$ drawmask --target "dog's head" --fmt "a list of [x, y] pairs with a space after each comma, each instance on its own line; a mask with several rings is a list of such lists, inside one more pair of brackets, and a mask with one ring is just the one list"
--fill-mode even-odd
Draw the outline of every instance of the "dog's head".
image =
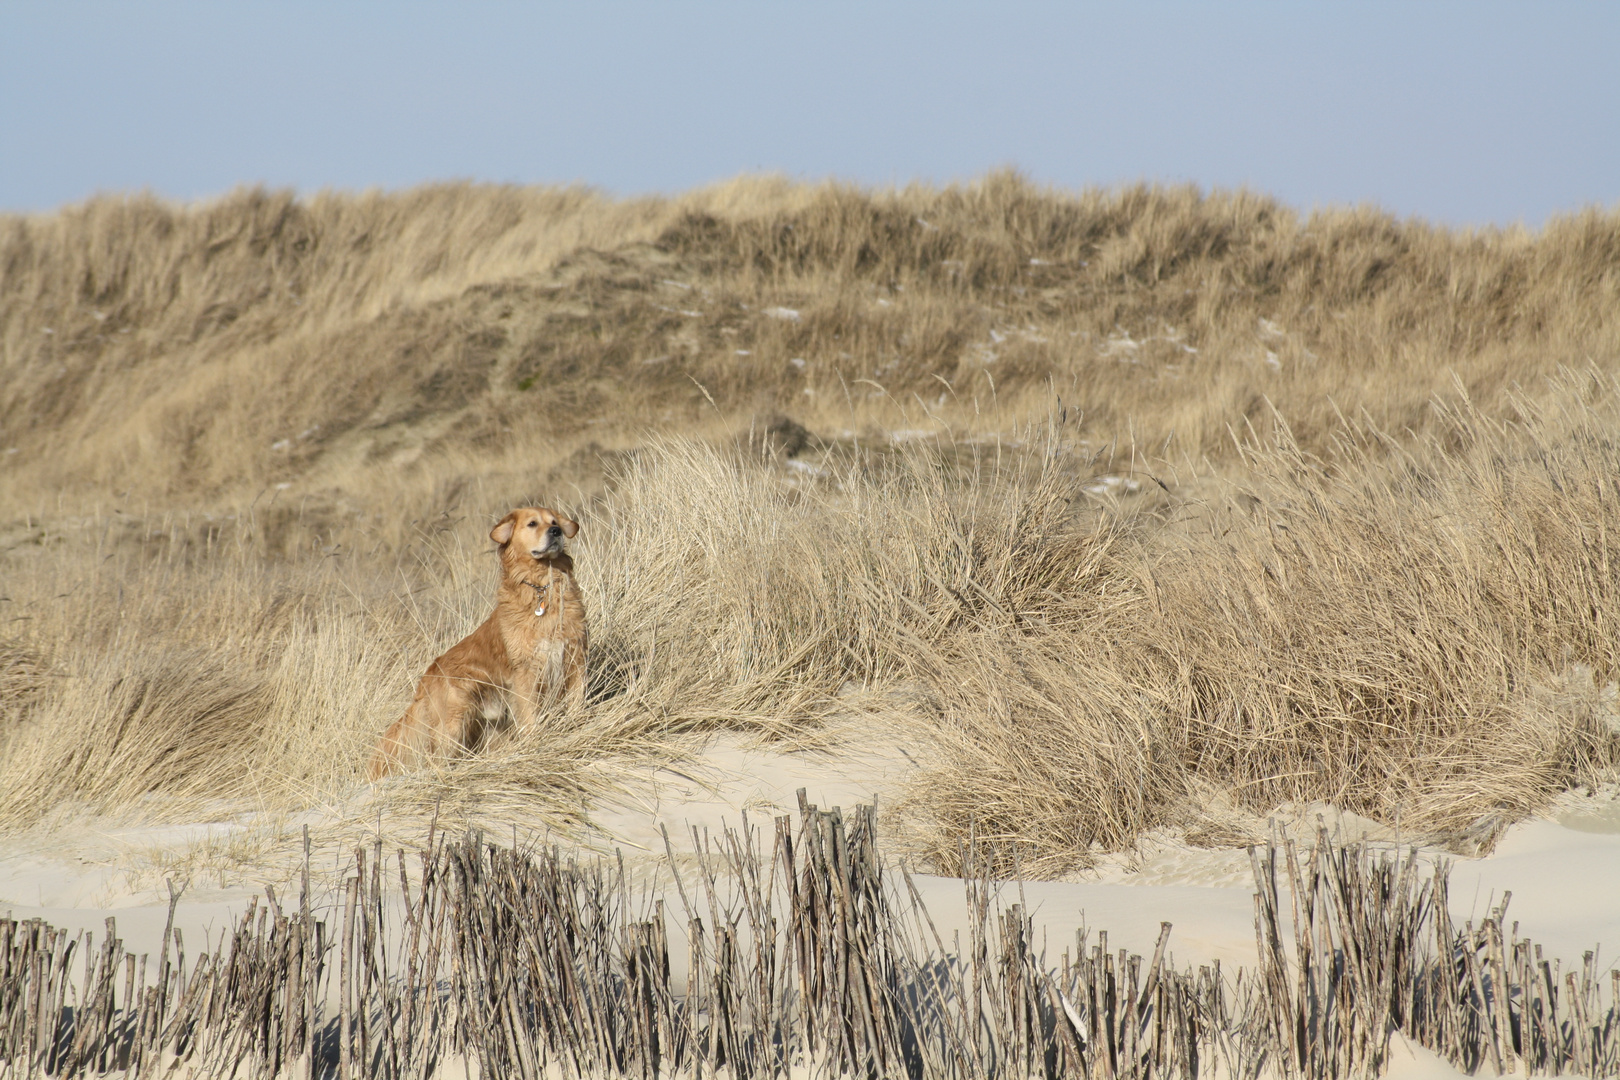
[[579, 527], [577, 522], [564, 518], [545, 507], [526, 507], [512, 510], [491, 531], [490, 538], [500, 546], [503, 563], [538, 562], [565, 553], [565, 540], [576, 536]]

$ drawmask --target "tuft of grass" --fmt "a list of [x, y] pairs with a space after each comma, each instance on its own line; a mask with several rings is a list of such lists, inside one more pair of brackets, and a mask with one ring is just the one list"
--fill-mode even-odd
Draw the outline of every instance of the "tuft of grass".
[[[1435, 437], [1402, 446], [1367, 421], [1344, 425], [1333, 458], [1310, 456], [1286, 436], [1243, 447], [1244, 474], [1174, 508], [1163, 523], [1137, 533], [1106, 587], [1052, 598], [1050, 613], [1084, 612], [1081, 617], [1023, 632], [974, 633], [927, 654], [924, 667], [942, 702], [932, 771], [914, 800], [937, 825], [936, 859], [951, 866], [969, 830], [1008, 841], [1038, 873], [1084, 864], [1088, 852], [1124, 847], [1149, 828], [1178, 827], [1195, 834], [1225, 806], [1262, 814], [1280, 805], [1322, 801], [1468, 849], [1491, 841], [1503, 825], [1542, 808], [1552, 793], [1610, 776], [1620, 756], [1615, 613], [1619, 564], [1614, 385], [1591, 377], [1569, 379], [1550, 405], [1522, 402], [1519, 420], [1492, 422], [1464, 402], [1438, 408]], [[1600, 405], [1582, 401], [1595, 382], [1604, 388]]]

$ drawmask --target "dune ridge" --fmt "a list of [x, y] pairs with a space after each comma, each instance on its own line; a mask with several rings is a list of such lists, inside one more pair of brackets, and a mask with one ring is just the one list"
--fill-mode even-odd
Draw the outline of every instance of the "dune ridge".
[[483, 617], [493, 580], [481, 537], [510, 505], [557, 504], [583, 523], [578, 550], [596, 644], [588, 704], [525, 738], [386, 787], [352, 813], [582, 822], [596, 799], [721, 729], [797, 746], [861, 723], [916, 748], [921, 776], [900, 809], [912, 854], [949, 873], [971, 833], [1032, 875], [1063, 875], [1163, 829], [1212, 845], [1248, 843], [1272, 808], [1322, 801], [1469, 852], [1562, 791], [1610, 778], [1616, 761], [1616, 327], [1620, 218], [1597, 209], [1530, 230], [1448, 231], [1362, 207], [1303, 215], [1255, 193], [1148, 187], [1066, 194], [997, 173], [969, 186], [882, 191], [751, 178], [675, 197], [616, 201], [588, 191], [447, 185], [394, 194], [296, 196], [247, 190], [191, 207], [121, 196], [0, 223], [0, 560], [0, 831], [16, 833], [91, 814], [184, 821], [229, 805], [279, 813], [350, 800], [365, 753], [430, 659]]

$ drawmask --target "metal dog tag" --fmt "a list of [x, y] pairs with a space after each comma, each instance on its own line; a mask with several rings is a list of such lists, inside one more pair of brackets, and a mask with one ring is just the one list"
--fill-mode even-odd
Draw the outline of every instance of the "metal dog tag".
[[544, 604], [536, 608], [534, 613], [536, 617], [540, 617], [544, 616], [546, 610]]

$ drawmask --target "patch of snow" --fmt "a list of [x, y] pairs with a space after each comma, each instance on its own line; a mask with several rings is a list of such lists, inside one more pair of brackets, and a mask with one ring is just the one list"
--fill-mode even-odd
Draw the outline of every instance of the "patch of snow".
[[769, 317], [788, 321], [797, 322], [801, 320], [801, 315], [798, 310], [782, 307], [772, 307], [763, 310], [763, 314]]
[[1139, 481], [1135, 479], [1116, 475], [1106, 475], [1097, 478], [1092, 482], [1084, 486], [1082, 490], [1093, 496], [1101, 496], [1114, 494], [1120, 491], [1127, 493], [1134, 493], [1140, 490], [1141, 485]]
[[1101, 356], [1113, 358], [1132, 363], [1137, 362], [1137, 353], [1140, 347], [1140, 343], [1131, 338], [1129, 334], [1123, 331], [1117, 331], [1096, 349]]

